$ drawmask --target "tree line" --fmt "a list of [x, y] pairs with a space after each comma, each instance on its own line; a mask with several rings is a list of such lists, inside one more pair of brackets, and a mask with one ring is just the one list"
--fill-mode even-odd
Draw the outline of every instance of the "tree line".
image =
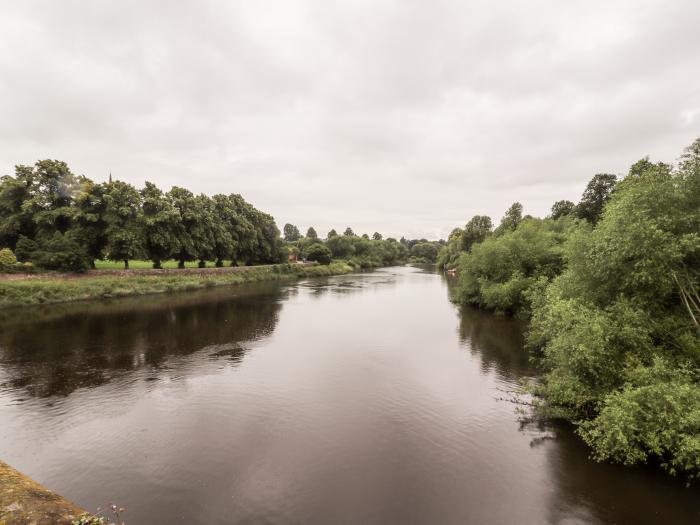
[[325, 239], [321, 240], [313, 227], [309, 227], [304, 237], [297, 226], [288, 223], [283, 226], [284, 240], [287, 244], [290, 253], [303, 258], [323, 262], [333, 259], [342, 259], [359, 269], [366, 269], [401, 264], [408, 262], [421, 263], [434, 263], [441, 243], [424, 239], [407, 239], [403, 237], [398, 241], [394, 238], [384, 238], [380, 232], [374, 232], [371, 237], [367, 234], [356, 235], [352, 228], [348, 227], [339, 235], [334, 228], [328, 232]]
[[94, 260], [106, 258], [124, 263], [126, 269], [132, 259], [152, 260], [154, 268], [160, 268], [163, 261], [173, 259], [183, 268], [186, 261], [198, 261], [201, 267], [208, 260], [216, 260], [216, 266], [222, 266], [227, 259], [234, 266], [241, 260], [246, 264], [275, 263], [285, 259], [279, 231], [272, 216], [257, 209], [237, 194], [208, 196], [203, 194], [196, 195], [184, 188], [174, 187], [166, 193], [149, 181], [140, 189], [120, 180], [97, 183], [82, 175], [75, 176], [64, 161], [40, 160], [33, 166], [17, 165], [14, 176], [5, 176], [0, 179], [0, 248], [11, 248], [19, 261], [29, 261], [42, 268], [75, 271], [81, 271], [94, 266]]
[[677, 165], [643, 159], [633, 164], [624, 178], [608, 174], [595, 175], [577, 204], [565, 200], [553, 204], [550, 216], [541, 219], [523, 215], [520, 203], [511, 206], [496, 229], [488, 217], [477, 216], [451, 234], [438, 259], [440, 265], [459, 269], [455, 299], [459, 302], [531, 319], [527, 342], [545, 375], [532, 388], [542, 414], [574, 422], [580, 436], [590, 445], [595, 458], [628, 464], [653, 463], [674, 474], [700, 477], [700, 139], [684, 150]]

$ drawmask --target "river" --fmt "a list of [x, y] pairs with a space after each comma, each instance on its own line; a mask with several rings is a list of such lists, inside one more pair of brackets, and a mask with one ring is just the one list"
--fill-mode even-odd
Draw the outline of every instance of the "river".
[[700, 522], [700, 490], [650, 468], [627, 469], [588, 460], [587, 451], [569, 428], [528, 424], [510, 399], [520, 380], [534, 375], [522, 345], [523, 323], [453, 306], [449, 301], [447, 278], [427, 270], [403, 267], [358, 274], [290, 283], [260, 283], [178, 294], [0, 311], [0, 458], [88, 510], [114, 502], [126, 508], [127, 525], [264, 523], [277, 524], [687, 524]]

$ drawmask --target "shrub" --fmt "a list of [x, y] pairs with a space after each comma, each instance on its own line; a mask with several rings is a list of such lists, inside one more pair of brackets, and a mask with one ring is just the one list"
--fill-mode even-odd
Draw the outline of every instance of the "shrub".
[[38, 247], [36, 242], [29, 238], [23, 235], [20, 235], [17, 243], [15, 249], [15, 254], [18, 260], [22, 262], [26, 262], [32, 260], [34, 252], [36, 251]]
[[38, 266], [45, 269], [57, 270], [75, 272], [85, 272], [91, 265], [84, 247], [68, 235], [63, 235], [57, 231], [51, 239], [41, 244], [39, 248], [34, 252], [34, 263]]
[[8, 248], [3, 248], [5, 249], [0, 249], [0, 268], [13, 266], [16, 264], [17, 260], [14, 253]]
[[320, 244], [314, 244], [310, 246], [306, 249], [305, 256], [306, 260], [315, 261], [321, 264], [326, 265], [330, 264], [331, 260], [331, 252], [329, 248], [324, 245], [319, 243]]

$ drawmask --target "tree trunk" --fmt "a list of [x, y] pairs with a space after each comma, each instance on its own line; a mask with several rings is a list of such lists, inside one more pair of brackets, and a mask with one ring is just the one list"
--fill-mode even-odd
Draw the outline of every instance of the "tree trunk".
[[129, 263], [128, 259], [125, 259], [124, 262], [124, 269], [127, 270], [129, 269]]
[[217, 258], [215, 265], [218, 268], [223, 267], [223, 260], [221, 258]]
[[93, 270], [94, 269], [96, 268], [95, 261], [94, 259], [90, 259], [90, 266]]
[[201, 268], [205, 268], [206, 266], [206, 262], [204, 260], [200, 260], [198, 263], [198, 267]]
[[178, 268], [181, 269], [185, 268], [185, 263], [184, 259], [180, 259], [178, 262]]
[[160, 260], [155, 260], [153, 263], [153, 269], [162, 269], [162, 266]]
[[238, 263], [236, 259], [235, 258], [233, 259], [232, 260], [230, 264], [231, 267], [237, 267], [238, 265]]

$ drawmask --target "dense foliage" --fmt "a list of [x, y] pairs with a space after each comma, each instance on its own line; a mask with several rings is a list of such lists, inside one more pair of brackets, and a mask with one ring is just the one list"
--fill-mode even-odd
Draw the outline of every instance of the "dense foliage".
[[459, 302], [532, 318], [528, 340], [545, 375], [534, 389], [544, 414], [569, 420], [592, 449], [595, 458], [629, 464], [656, 463], [672, 473], [700, 477], [700, 139], [687, 149], [676, 167], [643, 159], [634, 164], [622, 181], [612, 174], [597, 174], [588, 185], [579, 203], [558, 200], [547, 219], [522, 218], [522, 207], [516, 203], [508, 211], [498, 228], [475, 243], [464, 242], [466, 229], [455, 228], [437, 259], [440, 266], [458, 269], [459, 281], [455, 298]]
[[163, 260], [176, 259], [181, 267], [188, 261], [216, 260], [217, 266], [221, 266], [224, 259], [249, 264], [280, 262], [284, 258], [279, 232], [272, 217], [254, 208], [239, 195], [195, 195], [186, 189], [174, 187], [166, 194], [149, 181], [141, 191], [126, 182], [114, 181], [98, 184], [83, 176], [75, 176], [64, 162], [43, 159], [33, 166], [16, 166], [15, 175], [0, 178], [0, 246], [14, 250], [17, 258], [47, 269], [82, 271], [93, 265], [95, 259], [108, 258], [128, 265], [129, 260], [142, 257], [153, 261], [154, 268], [160, 268]]

